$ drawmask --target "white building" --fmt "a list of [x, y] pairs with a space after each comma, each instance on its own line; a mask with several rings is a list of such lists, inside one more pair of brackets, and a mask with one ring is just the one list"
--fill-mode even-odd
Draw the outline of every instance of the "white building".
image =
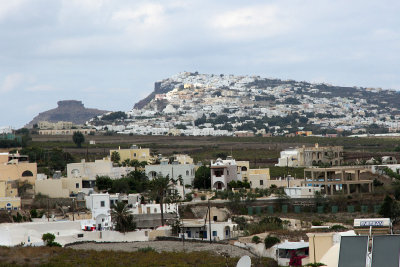
[[[137, 203], [136, 205], [132, 206], [131, 210], [132, 214], [161, 214], [161, 211], [160, 204], [152, 203], [147, 204], [143, 204]], [[164, 203], [163, 206], [163, 212], [164, 214], [171, 213], [177, 213], [178, 209], [176, 203]]]
[[296, 255], [306, 257], [302, 259], [302, 265], [308, 263], [309, 259], [309, 242], [304, 242], [304, 239], [299, 242], [290, 242], [287, 240], [283, 241], [285, 242], [275, 245], [274, 247], [276, 250], [276, 258], [279, 265], [280, 266], [289, 266], [290, 258], [291, 260], [292, 253], [296, 253]]
[[287, 196], [288, 196], [291, 198], [312, 198], [314, 197], [316, 192], [321, 192], [321, 188], [319, 187], [314, 187], [309, 186], [305, 187], [288, 187], [284, 188], [284, 190]]
[[77, 178], [80, 177], [85, 178], [94, 179], [98, 176], [108, 176], [112, 179], [118, 179], [136, 169], [133, 167], [114, 167], [112, 162], [108, 160], [95, 160], [95, 162], [86, 162], [83, 158], [80, 163], [73, 163], [67, 164], [67, 177]]
[[287, 149], [280, 152], [280, 157], [278, 160], [278, 164], [274, 165], [284, 167], [286, 166], [291, 167], [299, 167], [299, 163], [298, 161], [299, 157], [299, 153], [297, 149]]
[[[182, 221], [183, 225], [182, 227], [184, 230], [184, 234], [186, 239], [192, 239], [209, 240], [210, 236], [210, 230], [209, 221], [205, 222], [204, 219], [187, 219]], [[234, 238], [238, 236], [239, 230], [238, 225], [232, 222], [229, 218], [227, 222], [221, 222], [211, 221], [211, 239], [215, 241], [224, 240]]]
[[154, 178], [158, 175], [160, 174], [165, 177], [167, 175], [175, 180], [176, 180], [181, 176], [182, 176], [183, 182], [185, 185], [192, 185], [193, 181], [195, 177], [195, 165], [193, 164], [175, 164], [177, 163], [170, 164], [169, 165], [167, 161], [164, 161], [160, 163], [162, 164], [154, 165], [146, 165], [145, 168], [145, 172], [147, 176], [148, 176], [150, 180]]
[[229, 157], [225, 160], [221, 160], [223, 159], [218, 158], [215, 162], [211, 161], [211, 181], [212, 189], [223, 190], [223, 189], [227, 189], [227, 184], [232, 181], [242, 180], [241, 179], [241, 177], [238, 177], [237, 172], [237, 164], [235, 160], [231, 157]]
[[92, 219], [95, 220], [96, 224], [96, 229], [101, 230], [106, 229], [104, 230], [108, 230], [112, 229], [111, 213], [110, 206], [110, 196], [107, 192], [107, 194], [92, 194], [88, 196], [85, 196], [86, 203], [86, 207], [92, 212]]
[[0, 134], [8, 134], [12, 133], [12, 127], [10, 126], [0, 126]]

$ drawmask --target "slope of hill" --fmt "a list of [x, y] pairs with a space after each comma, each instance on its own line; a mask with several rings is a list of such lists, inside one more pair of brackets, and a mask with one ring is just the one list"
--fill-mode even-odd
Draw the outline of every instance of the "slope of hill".
[[338, 86], [322, 83], [312, 83], [301, 81], [273, 79], [254, 76], [219, 75], [184, 72], [155, 83], [155, 89], [150, 95], [136, 104], [132, 111], [127, 112], [127, 118], [115, 122], [116, 125], [122, 125], [127, 127], [119, 127], [116, 131], [135, 134], [210, 135], [232, 135], [238, 131], [246, 131], [250, 134], [261, 134], [284, 135], [303, 130], [308, 130], [320, 134], [343, 132], [348, 133], [384, 133], [390, 131], [395, 132], [400, 131], [400, 95], [398, 91], [378, 88], [348, 87]]
[[66, 121], [72, 122], [75, 124], [83, 124], [90, 119], [96, 116], [104, 114], [109, 111], [95, 109], [91, 108], [85, 108], [81, 101], [73, 100], [64, 100], [62, 101], [57, 101], [58, 107], [54, 109], [39, 113], [36, 117], [34, 117], [32, 121], [28, 123], [25, 127], [32, 128], [34, 124], [38, 123], [40, 121], [47, 121], [51, 122]]

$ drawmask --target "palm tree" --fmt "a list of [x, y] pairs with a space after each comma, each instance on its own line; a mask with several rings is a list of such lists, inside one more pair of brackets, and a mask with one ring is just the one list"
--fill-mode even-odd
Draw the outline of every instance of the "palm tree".
[[122, 166], [124, 167], [128, 167], [130, 164], [130, 159], [126, 159], [122, 162]]
[[161, 217], [161, 224], [163, 227], [164, 223], [164, 208], [163, 206], [165, 198], [168, 194], [168, 190], [172, 188], [171, 180], [168, 175], [165, 177], [160, 174], [159, 174], [152, 180], [151, 180], [149, 185], [150, 191], [149, 193], [154, 200], [158, 200], [160, 205]]
[[130, 211], [127, 204], [123, 202], [117, 202], [116, 205], [113, 205], [111, 212], [112, 221], [116, 224], [115, 229], [116, 230], [123, 233], [135, 230], [136, 228], [136, 224], [133, 220], [133, 216]]

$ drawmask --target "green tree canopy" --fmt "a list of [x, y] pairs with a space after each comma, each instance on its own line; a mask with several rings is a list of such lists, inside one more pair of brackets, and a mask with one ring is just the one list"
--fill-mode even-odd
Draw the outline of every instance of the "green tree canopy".
[[400, 215], [400, 207], [398, 202], [394, 200], [393, 199], [393, 198], [388, 195], [387, 194], [380, 209], [379, 214], [383, 216], [383, 217], [390, 218], [394, 221], [397, 221]]
[[113, 151], [111, 155], [111, 161], [115, 163], [118, 163], [120, 160], [121, 159], [120, 156], [119, 152], [115, 151]]
[[207, 189], [211, 188], [211, 172], [210, 168], [205, 166], [200, 166], [195, 173], [194, 186], [195, 188], [202, 189]]
[[80, 132], [74, 132], [73, 137], [72, 136], [73, 141], [77, 146], [78, 147], [80, 148], [82, 144], [83, 142], [84, 144], [85, 139], [84, 135]]
[[134, 218], [130, 211], [128, 207], [128, 204], [123, 202], [117, 202], [117, 204], [112, 206], [111, 214], [112, 220], [115, 224], [115, 230], [121, 232], [126, 233], [124, 232], [134, 231], [136, 228], [136, 223], [134, 222]]
[[149, 192], [151, 198], [158, 201], [160, 205], [161, 215], [161, 224], [163, 227], [164, 223], [164, 209], [163, 205], [168, 194], [168, 190], [171, 189], [172, 185], [170, 182], [171, 180], [167, 174], [167, 176], [157, 175], [154, 179], [150, 181], [149, 186], [150, 191]]
[[101, 191], [105, 190], [109, 190], [113, 185], [113, 180], [108, 176], [96, 176], [96, 185], [98, 189], [99, 190]]

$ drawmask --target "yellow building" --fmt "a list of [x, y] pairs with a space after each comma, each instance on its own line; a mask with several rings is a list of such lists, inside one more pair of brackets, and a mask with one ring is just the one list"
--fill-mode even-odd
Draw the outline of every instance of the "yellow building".
[[250, 169], [249, 165], [249, 161], [236, 161], [237, 169], [237, 174], [240, 179], [241, 176], [242, 181], [248, 181], [248, 170]]
[[0, 181], [0, 198], [3, 197], [18, 197], [18, 190], [16, 181]]
[[66, 178], [64, 177], [59, 179], [52, 179], [36, 180], [35, 185], [35, 190], [36, 194], [40, 193], [40, 194], [48, 196], [52, 198], [66, 198], [70, 197], [70, 194], [76, 194], [82, 190], [82, 178]]
[[0, 181], [0, 210], [10, 210], [19, 209], [21, 205], [21, 201], [19, 197], [18, 196], [18, 192], [17, 188], [16, 183], [15, 181], [9, 181], [11, 182], [5, 181]]
[[264, 188], [269, 188], [269, 186], [270, 186], [268, 182], [270, 179], [270, 172], [269, 168], [265, 168], [263, 169], [249, 169], [248, 172], [248, 182], [250, 183], [250, 187], [254, 189], [257, 188], [266, 189]]
[[[309, 259], [310, 263], [314, 263], [321, 262], [322, 259], [327, 252], [332, 249], [332, 248], [335, 244], [334, 239], [334, 234], [336, 233], [307, 233], [307, 235], [309, 239]], [[336, 260], [336, 267], [337, 265], [337, 258]], [[323, 262], [326, 264], [329, 262]]]
[[175, 154], [174, 156], [174, 160], [178, 162], [180, 164], [193, 164], [194, 162], [193, 157], [192, 159], [189, 155], [183, 154]]
[[76, 132], [80, 132], [85, 135], [96, 132], [96, 129], [85, 129], [79, 128], [81, 129], [51, 129], [39, 130], [39, 135], [72, 135]]
[[110, 150], [110, 158], [113, 152], [118, 152], [120, 156], [120, 162], [122, 162], [126, 160], [127, 159], [134, 160], [138, 160], [139, 162], [143, 161], [147, 161], [149, 163], [153, 162], [153, 158], [150, 153], [150, 149], [148, 148], [142, 148], [135, 145], [132, 145], [130, 149], [124, 149]]
[[37, 175], [37, 163], [29, 163], [28, 158], [24, 156], [18, 154], [0, 153], [0, 181], [14, 181], [18, 180], [23, 181], [28, 181], [32, 185], [34, 185]]
[[0, 210], [16, 210], [20, 209], [21, 205], [21, 199], [18, 197], [0, 197]]

